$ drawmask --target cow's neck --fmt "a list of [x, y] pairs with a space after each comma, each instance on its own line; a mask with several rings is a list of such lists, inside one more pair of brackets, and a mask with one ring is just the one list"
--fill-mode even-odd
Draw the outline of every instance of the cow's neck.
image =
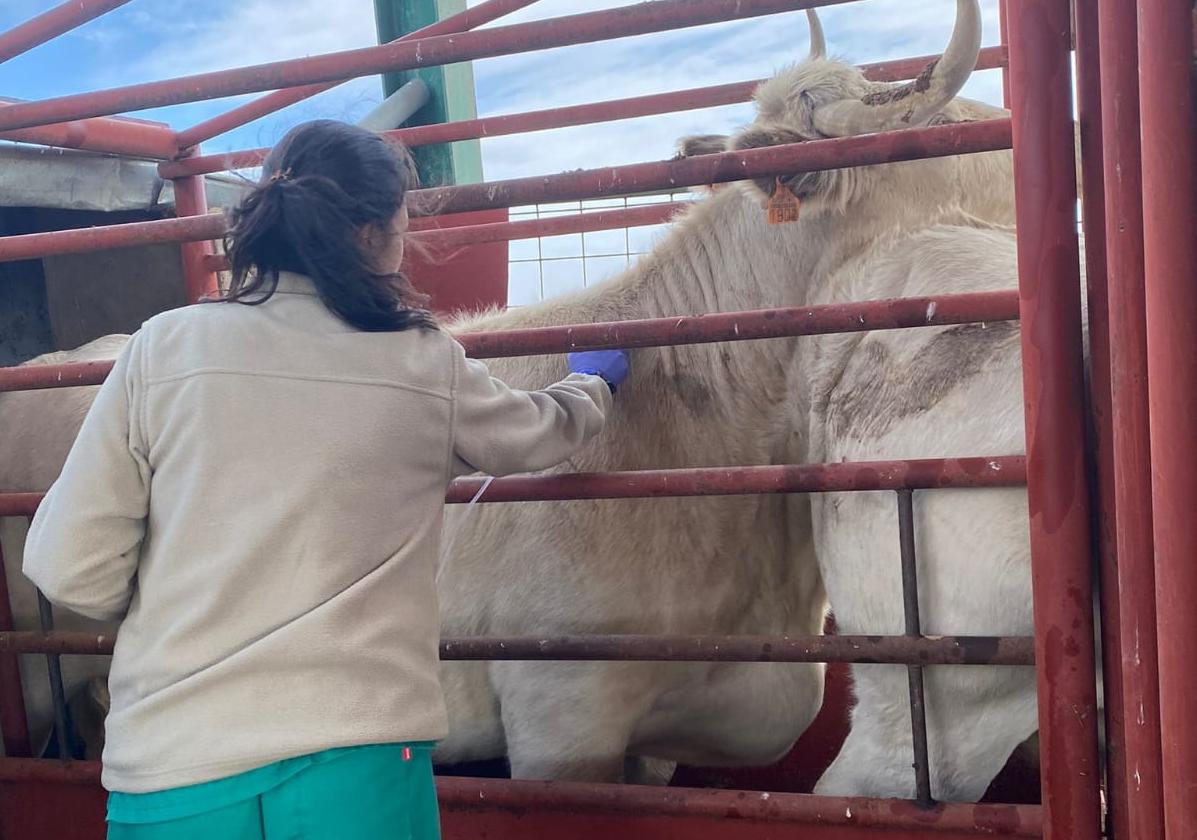
[[[810, 289], [809, 279], [818, 271], [819, 256], [794, 246], [792, 226], [768, 226], [763, 207], [736, 187], [727, 187], [701, 202], [677, 222], [668, 237], [620, 280], [627, 289], [635, 289], [646, 318], [757, 310], [805, 305]], [[697, 416], [719, 427], [725, 438], [703, 463], [740, 464], [795, 461], [802, 456], [802, 441], [793, 438], [794, 420], [804, 410], [805, 395], [791, 385], [801, 368], [802, 340], [778, 339], [662, 348], [649, 357], [657, 393], [677, 392], [682, 417]]]
[[[625, 294], [635, 288], [641, 300], [641, 318], [806, 306], [844, 300], [864, 300], [885, 296], [873, 288], [836, 289], [832, 282], [840, 269], [874, 250], [881, 243], [927, 224], [927, 213], [912, 212], [912, 206], [933, 206], [943, 195], [925, 184], [911, 189], [904, 177], [894, 182], [873, 183], [869, 202], [855, 202], [839, 213], [813, 208], [793, 224], [769, 225], [761, 203], [738, 188], [722, 189], [678, 221], [671, 235], [619, 281]], [[709, 391], [735, 401], [739, 419], [757, 434], [773, 434], [775, 447], [770, 459], [789, 462], [806, 459], [805, 423], [794, 420], [807, 410], [810, 339], [797, 338], [664, 348], [655, 355], [661, 370], [657, 378], [663, 391], [699, 376]], [[761, 422], [773, 423], [765, 433]]]
[[[685, 213], [651, 252], [619, 276], [577, 294], [459, 324], [457, 329], [488, 330], [802, 306], [826, 301], [877, 297], [867, 289], [836, 290], [826, 282], [839, 268], [882, 241], [927, 221], [909, 207], [934, 191], [925, 180], [916, 186], [898, 182], [888, 194], [873, 181], [871, 199], [840, 213], [809, 211], [796, 224], [767, 225], [762, 205], [737, 187], [723, 188]], [[637, 434], [654, 442], [650, 448], [660, 466], [682, 466], [697, 463], [750, 463], [803, 457], [803, 443], [791, 434], [806, 408], [803, 355], [810, 343], [802, 338], [660, 348], [636, 353], [633, 377], [620, 395], [629, 415], [636, 414]], [[518, 387], [541, 387], [564, 373], [559, 357], [497, 360], [491, 365], [496, 374]], [[634, 458], [620, 463], [586, 463], [590, 468], [645, 466]], [[648, 404], [660, 420], [647, 417], [648, 409], [631, 408]]]
[[[918, 230], [942, 222], [960, 224], [973, 211], [947, 199], [961, 190], [956, 159], [904, 163], [857, 169], [841, 175], [847, 186], [840, 191], [842, 202], [834, 209], [813, 201], [805, 202], [799, 222], [769, 226], [761, 201], [734, 187], [724, 188], [679, 220], [672, 235], [623, 278], [624, 284], [644, 288], [649, 307], [661, 315], [813, 305], [833, 301], [872, 299], [886, 290], [869, 287], [866, 276], [859, 288], [845, 289], [833, 286], [843, 281], [835, 276], [844, 266]], [[985, 220], [1001, 224], [1004, 219], [1004, 200], [994, 199]], [[983, 155], [985, 167], [1000, 165], [1001, 159]]]

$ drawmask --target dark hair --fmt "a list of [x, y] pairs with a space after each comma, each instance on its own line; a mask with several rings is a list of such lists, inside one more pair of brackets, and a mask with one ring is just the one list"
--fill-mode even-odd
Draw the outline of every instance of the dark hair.
[[402, 274], [378, 274], [373, 257], [363, 246], [360, 234], [369, 224], [388, 232], [408, 193], [418, 182], [411, 156], [402, 146], [364, 129], [334, 120], [317, 120], [294, 127], [271, 151], [264, 164], [260, 182], [232, 213], [225, 244], [231, 264], [232, 282], [227, 292], [217, 300], [254, 305], [269, 299], [277, 288], [279, 271], [295, 272], [310, 277], [324, 305], [349, 325], [364, 331], [400, 331], [414, 327], [435, 328], [435, 320], [426, 308], [427, 298], [417, 293]]

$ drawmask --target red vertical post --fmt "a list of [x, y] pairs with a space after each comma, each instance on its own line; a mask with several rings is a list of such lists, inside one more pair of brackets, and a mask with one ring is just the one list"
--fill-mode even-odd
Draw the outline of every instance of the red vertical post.
[[[1000, 41], [1002, 46], [1009, 47], [1009, 0], [999, 0], [999, 13]], [[1008, 64], [1002, 67], [1003, 105], [1007, 109], [1011, 107], [1010, 73]]]
[[1009, 23], [1021, 325], [1040, 734], [1045, 840], [1091, 840], [1100, 836], [1099, 788], [1090, 545], [1090, 518], [1086, 464], [1075, 148], [1071, 88], [1071, 14], [1068, 0], [1020, 0], [1009, 7]]
[[1115, 486], [1114, 422], [1110, 330], [1111, 311], [1106, 230], [1108, 214], [1105, 191], [1103, 120], [1105, 112], [1100, 81], [1109, 59], [1100, 51], [1098, 7], [1095, 2], [1073, 4], [1082, 189], [1082, 213], [1085, 247], [1089, 350], [1089, 405], [1092, 422], [1090, 470], [1092, 498], [1095, 519], [1092, 531], [1099, 563], [1106, 764], [1108, 806], [1107, 833], [1117, 840], [1129, 840], [1137, 836], [1129, 832], [1125, 740], [1126, 714], [1123, 700], [1122, 623], [1119, 596], [1119, 556], [1117, 540], [1117, 498]]
[[1147, 345], [1144, 294], [1143, 220], [1138, 69], [1137, 16], [1135, 0], [1099, 0], [1105, 179], [1110, 316], [1109, 335], [1113, 397], [1119, 612], [1121, 624], [1122, 709], [1131, 712], [1124, 717], [1125, 779], [1111, 779], [1111, 795], [1118, 784], [1127, 803], [1118, 840], [1164, 840], [1161, 768], [1154, 560], [1151, 490], [1151, 459], [1148, 406]]
[[[0, 654], [0, 737], [7, 757], [27, 757], [31, 755], [31, 745], [20, 671], [20, 657], [15, 654]], [[10, 595], [8, 590], [2, 548], [0, 548], [0, 630], [14, 630]]]
[[[217, 275], [206, 267], [205, 258], [213, 252], [211, 241], [181, 243], [182, 264], [187, 302], [193, 303], [218, 290]], [[173, 180], [176, 212], [177, 217], [202, 215], [208, 212], [203, 175], [179, 177]], [[200, 152], [197, 146], [194, 153]]]
[[1192, 711], [1197, 692], [1197, 659], [1193, 648], [1197, 633], [1197, 427], [1197, 223], [1197, 118], [1194, 113], [1192, 0], [1138, 0], [1141, 132], [1146, 139], [1142, 151], [1145, 291], [1151, 467], [1165, 827], [1169, 840], [1197, 837], [1197, 720]]

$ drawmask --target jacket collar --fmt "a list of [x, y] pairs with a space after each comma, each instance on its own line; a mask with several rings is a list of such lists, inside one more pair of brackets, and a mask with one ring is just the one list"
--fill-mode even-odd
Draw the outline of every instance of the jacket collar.
[[305, 275], [286, 271], [279, 271], [276, 293], [310, 295], [314, 296], [318, 294], [313, 281]]

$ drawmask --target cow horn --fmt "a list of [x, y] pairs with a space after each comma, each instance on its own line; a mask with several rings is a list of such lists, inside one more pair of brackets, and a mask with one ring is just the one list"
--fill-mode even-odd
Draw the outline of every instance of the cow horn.
[[810, 51], [808, 60], [818, 60], [827, 58], [827, 48], [824, 31], [816, 10], [812, 8], [806, 11], [810, 35]]
[[826, 137], [852, 136], [921, 125], [929, 121], [960, 92], [975, 67], [981, 49], [982, 29], [978, 0], [957, 0], [957, 20], [951, 40], [941, 59], [931, 65], [913, 82], [881, 90], [862, 99], [840, 100], [817, 108], [813, 116], [816, 129]]

